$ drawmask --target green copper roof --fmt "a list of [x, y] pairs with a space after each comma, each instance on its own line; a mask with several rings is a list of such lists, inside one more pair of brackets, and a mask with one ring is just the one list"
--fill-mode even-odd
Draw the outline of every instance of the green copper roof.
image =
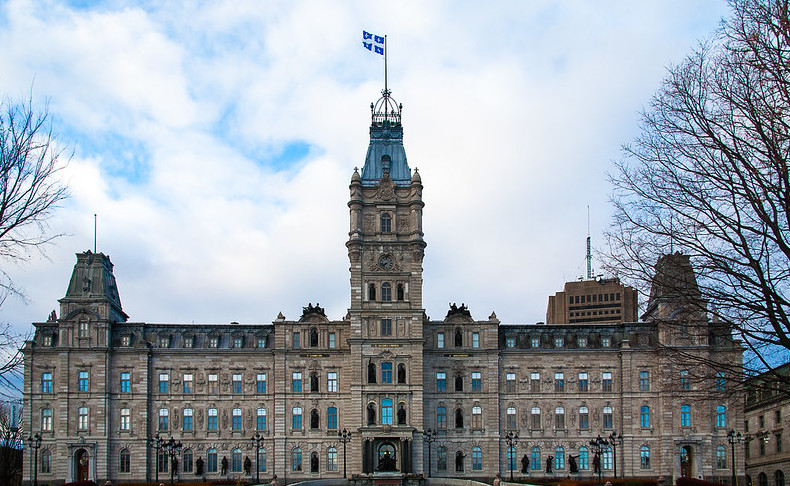
[[366, 186], [375, 186], [382, 177], [385, 171], [389, 171], [389, 175], [396, 185], [407, 186], [411, 183], [411, 172], [407, 162], [403, 141], [403, 128], [401, 122], [402, 105], [397, 105], [391, 97], [389, 90], [384, 90], [381, 97], [375, 104], [371, 104], [372, 120], [370, 128], [370, 142], [361, 175], [362, 184]]

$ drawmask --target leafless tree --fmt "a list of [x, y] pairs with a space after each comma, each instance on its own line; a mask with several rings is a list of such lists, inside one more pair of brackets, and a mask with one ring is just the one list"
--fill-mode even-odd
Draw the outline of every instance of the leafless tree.
[[24, 430], [21, 426], [21, 403], [15, 407], [11, 404], [3, 402], [0, 406], [0, 484], [9, 485], [14, 485], [21, 484], [23, 462], [22, 451]]
[[[26, 102], [16, 103], [6, 99], [0, 100], [0, 308], [9, 296], [24, 298], [24, 294], [14, 283], [6, 271], [9, 263], [22, 261], [30, 257], [33, 251], [42, 251], [45, 246], [60, 235], [48, 233], [47, 222], [55, 209], [68, 195], [66, 187], [58, 176], [69, 158], [64, 156], [63, 147], [57, 142], [48, 112], [35, 110], [31, 96]], [[6, 323], [0, 327], [0, 386], [20, 383], [13, 374], [18, 373], [22, 357], [18, 352], [22, 339], [14, 334]]]
[[679, 251], [689, 256], [697, 272], [700, 305], [712, 320], [732, 330], [735, 337], [744, 341], [754, 369], [773, 369], [777, 364], [766, 350], [781, 348], [790, 350], [790, 181], [787, 176], [790, 146], [790, 28], [788, 0], [730, 0], [732, 13], [713, 37], [695, 50], [683, 63], [672, 67], [641, 119], [641, 134], [624, 149], [625, 155], [609, 178], [613, 184], [614, 222], [608, 233], [607, 267], [645, 292], [653, 283], [654, 265], [661, 255]]

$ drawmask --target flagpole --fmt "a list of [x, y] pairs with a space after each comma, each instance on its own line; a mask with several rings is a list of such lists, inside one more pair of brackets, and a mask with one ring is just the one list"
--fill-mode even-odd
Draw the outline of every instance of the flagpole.
[[385, 71], [385, 91], [389, 90], [388, 89], [387, 78], [387, 36], [385, 33], [384, 40], [384, 51]]

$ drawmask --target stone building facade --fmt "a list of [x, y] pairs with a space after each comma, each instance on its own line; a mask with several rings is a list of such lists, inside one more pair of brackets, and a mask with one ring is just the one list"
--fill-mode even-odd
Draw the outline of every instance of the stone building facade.
[[755, 376], [746, 381], [745, 420], [741, 445], [745, 451], [746, 482], [747, 486], [784, 486], [790, 470], [790, 448], [787, 444], [787, 438], [784, 432], [784, 424], [790, 420], [790, 401], [787, 388], [788, 374], [790, 370], [790, 364], [786, 364], [773, 371]]
[[[605, 322], [582, 318], [573, 323], [503, 324], [494, 315], [475, 321], [466, 305], [452, 305], [443, 320], [428, 320], [422, 304], [422, 264], [424, 255], [422, 183], [419, 173], [408, 168], [404, 147], [400, 108], [387, 93], [372, 107], [370, 143], [364, 167], [351, 175], [349, 209], [350, 308], [341, 320], [330, 320], [319, 306], [308, 305], [296, 321], [280, 315], [273, 323], [200, 325], [131, 322], [122, 308], [109, 257], [100, 253], [80, 253], [59, 312], [34, 325], [36, 334], [25, 346], [25, 423], [42, 436], [37, 478], [43, 484], [82, 479], [121, 482], [168, 477], [175, 465], [178, 479], [279, 477], [280, 482], [349, 476], [390, 481], [420, 477], [492, 478], [496, 473], [525, 477], [594, 477], [598, 463], [604, 476], [726, 477], [726, 466], [716, 462], [716, 452], [733, 423], [743, 423], [742, 401], [724, 385], [711, 391], [710, 379], [687, 373], [701, 361], [740, 363], [741, 347], [678, 296], [655, 287], [642, 320]], [[695, 286], [689, 259], [676, 253], [658, 262], [657, 272], [683, 272]], [[183, 443], [175, 464], [147, 442], [157, 434]], [[606, 288], [614, 301], [632, 291], [618, 283]], [[703, 332], [677, 332], [678, 324], [692, 319]], [[682, 361], [670, 351], [677, 345], [700, 360]], [[591, 440], [614, 437], [597, 455]], [[346, 444], [338, 435], [343, 429], [352, 435]], [[262, 437], [258, 451], [251, 437], [257, 433]]]

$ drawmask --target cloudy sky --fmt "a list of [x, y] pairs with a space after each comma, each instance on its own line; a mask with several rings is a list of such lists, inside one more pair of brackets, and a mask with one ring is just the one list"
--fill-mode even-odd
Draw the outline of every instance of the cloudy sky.
[[388, 35], [389, 86], [403, 109], [405, 144], [410, 166], [419, 168], [425, 188], [425, 306], [429, 317], [443, 318], [449, 302], [466, 302], [475, 318], [486, 319], [493, 310], [505, 324], [544, 321], [548, 296], [585, 273], [585, 243], [589, 205], [593, 245], [600, 249], [611, 214], [606, 173], [638, 130], [639, 115], [671, 65], [679, 62], [715, 30], [728, 8], [724, 0], [491, 1], [312, 1], [117, 2], [5, 0], [0, 2], [0, 95], [19, 100], [31, 92], [38, 107], [47, 105], [62, 142], [75, 152], [64, 174], [72, 195], [51, 221], [51, 231], [68, 234], [48, 249], [46, 259], [34, 254], [26, 264], [4, 267], [26, 291], [29, 303], [7, 302], [0, 311], [0, 319], [22, 329], [45, 318], [65, 292], [76, 252], [92, 249], [94, 213], [98, 215], [98, 250], [111, 255], [125, 312], [135, 321], [195, 323], [271, 322], [281, 310], [289, 318], [299, 318], [302, 306], [319, 301], [331, 318], [342, 318], [349, 304], [349, 266], [345, 245], [348, 228], [348, 184], [354, 168], [362, 165], [368, 142], [369, 107], [383, 88], [383, 59], [361, 48], [361, 30]]

